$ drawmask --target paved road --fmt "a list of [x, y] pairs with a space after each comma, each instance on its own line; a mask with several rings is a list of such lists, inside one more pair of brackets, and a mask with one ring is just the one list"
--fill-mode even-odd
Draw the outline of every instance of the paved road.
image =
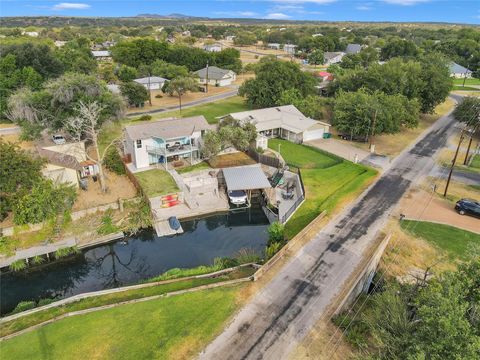
[[451, 135], [454, 121], [451, 117], [445, 116], [437, 121], [419, 141], [399, 155], [382, 177], [371, 187], [348, 209], [334, 219], [288, 262], [269, 284], [265, 286], [239, 313], [232, 322], [200, 355], [200, 359], [285, 359], [318, 320], [362, 259], [362, 253], [374, 239], [376, 233], [383, 228], [389, 215], [410, 185], [420, 177], [428, 173], [434, 164], [432, 158], [436, 151], [445, 145], [447, 137]]
[[[480, 173], [471, 172], [467, 171], [463, 171], [454, 169], [452, 176], [452, 180], [468, 185], [480, 185]], [[446, 179], [449, 173], [449, 168], [444, 168], [439, 166], [435, 166], [430, 173], [429, 176]]]
[[[238, 86], [231, 91], [215, 95], [197, 100], [182, 105], [182, 109], [185, 109], [194, 106], [228, 98], [233, 97], [238, 95]], [[127, 117], [133, 117], [146, 114], [152, 114], [166, 112], [170, 111], [179, 110], [179, 105], [173, 105], [166, 107], [162, 108], [153, 110], [138, 112], [131, 113], [127, 114]]]

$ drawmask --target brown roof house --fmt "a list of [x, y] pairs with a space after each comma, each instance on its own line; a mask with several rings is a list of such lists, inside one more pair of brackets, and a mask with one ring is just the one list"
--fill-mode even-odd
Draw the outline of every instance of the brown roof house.
[[79, 183], [81, 179], [98, 174], [98, 167], [95, 161], [87, 159], [86, 151], [84, 141], [69, 143], [60, 145], [48, 146], [38, 148], [39, 155], [47, 160], [47, 164], [42, 171], [44, 176], [59, 184], [59, 183], [70, 184], [79, 187]]

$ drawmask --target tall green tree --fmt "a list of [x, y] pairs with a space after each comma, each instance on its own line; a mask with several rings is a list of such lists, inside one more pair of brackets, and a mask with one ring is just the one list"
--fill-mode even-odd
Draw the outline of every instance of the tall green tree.
[[269, 107], [278, 105], [282, 94], [286, 90], [293, 89], [297, 89], [303, 97], [314, 93], [316, 81], [311, 75], [300, 70], [299, 65], [291, 62], [271, 60], [260, 62], [255, 69], [256, 79], [249, 79], [241, 86], [239, 91], [240, 95], [245, 96], [248, 104], [256, 108]]
[[127, 100], [130, 106], [139, 106], [149, 99], [149, 94], [146, 88], [142, 85], [132, 81], [120, 84], [120, 89], [121, 93]]
[[467, 126], [473, 129], [473, 128], [478, 127], [480, 130], [480, 98], [476, 97], [465, 97], [462, 102], [457, 105], [453, 113], [454, 118], [459, 122], [463, 123]]
[[158, 59], [164, 59], [167, 57], [168, 49], [168, 44], [164, 42], [159, 42], [153, 39], [142, 38], [133, 40], [121, 42], [112, 47], [111, 51], [113, 59], [117, 62], [123, 64], [136, 68], [142, 64], [149, 64]]
[[171, 96], [177, 96], [179, 100], [179, 108], [181, 113], [182, 108], [182, 104], [181, 100], [183, 95], [190, 91], [198, 91], [198, 84], [195, 78], [191, 77], [179, 77], [168, 82], [165, 91]]
[[386, 60], [390, 59], [394, 57], [415, 57], [419, 54], [419, 50], [417, 46], [413, 42], [409, 40], [400, 39], [392, 39], [386, 43], [386, 44], [381, 50], [381, 56], [380, 54], [382, 60]]
[[319, 49], [314, 49], [308, 56], [308, 63], [314, 65], [315, 67], [324, 63], [324, 56], [323, 51]]

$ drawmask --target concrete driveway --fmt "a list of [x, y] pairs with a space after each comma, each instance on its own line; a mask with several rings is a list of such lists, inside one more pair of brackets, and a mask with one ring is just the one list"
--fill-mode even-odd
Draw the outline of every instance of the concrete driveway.
[[311, 141], [306, 142], [306, 144], [331, 153], [338, 156], [350, 161], [354, 162], [356, 157], [358, 163], [366, 159], [370, 154], [369, 152], [351, 145], [341, 142], [335, 139], [329, 138], [331, 139], [319, 139]]

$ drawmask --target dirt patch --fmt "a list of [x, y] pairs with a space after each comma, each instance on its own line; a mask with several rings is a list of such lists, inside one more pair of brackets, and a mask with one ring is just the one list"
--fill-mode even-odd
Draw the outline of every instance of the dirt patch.
[[[432, 198], [432, 194], [423, 189], [411, 189], [401, 201], [399, 207], [400, 212], [410, 219], [442, 223], [478, 233], [479, 233], [480, 224], [480, 220], [469, 216], [464, 216], [460, 215], [454, 210], [454, 206], [452, 202], [447, 200], [441, 199], [435, 194]], [[438, 185], [438, 189], [444, 190], [443, 181], [437, 181], [442, 184]], [[451, 188], [452, 192], [454, 187]]]
[[256, 163], [253, 159], [246, 154], [242, 152], [235, 152], [233, 153], [225, 154], [216, 156], [208, 161], [211, 167], [216, 168], [221, 168], [238, 166], [251, 165]]
[[102, 193], [99, 181], [94, 182], [90, 177], [88, 181], [88, 190], [86, 191], [79, 189], [77, 200], [73, 207], [73, 211], [85, 209], [118, 201], [118, 199], [127, 199], [135, 197], [138, 192], [127, 176], [120, 176], [107, 170], [104, 170], [106, 179], [107, 189], [106, 193]]
[[29, 141], [21, 141], [19, 137], [21, 135], [17, 134], [10, 134], [8, 135], [0, 135], [2, 139], [3, 140], [7, 142], [16, 143], [20, 146], [21, 149], [26, 150], [35, 150], [35, 146], [33, 142]]

